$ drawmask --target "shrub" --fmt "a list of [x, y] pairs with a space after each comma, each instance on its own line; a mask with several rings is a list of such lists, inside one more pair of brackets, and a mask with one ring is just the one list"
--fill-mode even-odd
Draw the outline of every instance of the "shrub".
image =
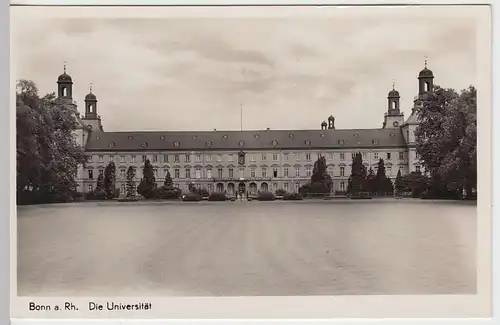
[[278, 189], [277, 191], [276, 189], [276, 196], [285, 196], [287, 194], [286, 190], [282, 189]]
[[301, 194], [299, 193], [289, 193], [285, 194], [283, 199], [286, 200], [303, 200], [303, 198]]
[[87, 192], [85, 195], [86, 200], [106, 200], [106, 195], [104, 191], [99, 189], [95, 189], [97, 190], [91, 192]]
[[200, 201], [202, 200], [202, 196], [197, 193], [187, 193], [189, 194], [185, 194], [182, 199], [184, 201]]
[[208, 200], [211, 201], [225, 201], [227, 198], [225, 194], [224, 193], [214, 192], [210, 194]]
[[173, 187], [169, 187], [163, 186], [155, 190], [156, 194], [155, 193], [156, 198], [161, 199], [178, 199], [181, 195], [181, 190], [177, 188]]
[[265, 192], [261, 191], [258, 196], [257, 199], [257, 200], [262, 201], [271, 201], [275, 200], [275, 196], [274, 193], [270, 192]]

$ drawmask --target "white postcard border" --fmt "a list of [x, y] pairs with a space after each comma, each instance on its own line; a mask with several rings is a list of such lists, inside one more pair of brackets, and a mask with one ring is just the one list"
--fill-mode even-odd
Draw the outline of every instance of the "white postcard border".
[[[360, 317], [387, 317], [387, 306], [393, 312], [392, 317], [418, 317], [424, 315], [431, 317], [478, 317], [491, 309], [484, 310], [484, 301], [480, 297], [488, 299], [491, 292], [491, 270], [488, 262], [491, 244], [491, 220], [490, 216], [491, 197], [480, 196], [478, 203], [478, 231], [481, 235], [478, 244], [478, 290], [480, 294], [476, 296], [384, 296], [318, 297], [286, 297], [282, 298], [260, 297], [225, 298], [152, 298], [151, 302], [162, 301], [158, 309], [170, 309], [171, 314], [159, 315], [152, 313], [137, 315], [138, 317], [197, 318], [288, 318], [297, 317], [301, 318]], [[489, 104], [480, 107], [478, 122], [479, 175], [478, 186], [480, 193], [490, 192], [492, 187], [491, 168], [491, 132], [493, 131], [489, 122], [494, 120], [490, 114], [491, 100], [489, 83], [491, 67], [491, 58], [478, 57], [478, 64], [482, 64], [477, 72], [481, 74], [478, 85], [478, 102]], [[14, 193], [15, 172], [15, 145], [13, 108], [9, 118], [1, 121], [10, 121], [10, 133], [1, 140], [10, 139], [10, 171], [10, 185], [7, 193]], [[15, 197], [10, 195], [10, 210], [12, 218], [10, 226], [11, 236], [11, 247], [15, 247]], [[11, 312], [13, 317], [22, 317], [20, 311], [25, 308], [18, 309], [19, 302], [23, 306], [29, 298], [11, 297]], [[491, 53], [488, 35], [480, 35], [482, 46], [478, 52]], [[13, 282], [15, 295], [15, 254], [11, 254], [11, 291]], [[112, 298], [89, 299], [84, 299], [84, 301], [108, 301]], [[468, 314], [471, 305], [476, 305], [476, 313]], [[16, 324], [27, 324], [30, 320], [25, 319], [14, 322]], [[444, 300], [447, 302], [446, 310], [439, 310]], [[136, 299], [116, 298], [120, 301], [136, 301]], [[111, 315], [132, 318], [132, 314]], [[11, 97], [11, 108], [15, 107], [15, 98]], [[268, 309], [263, 313], [258, 311], [259, 306]], [[9, 96], [14, 93], [12, 79]], [[78, 299], [67, 299], [77, 304]], [[498, 103], [498, 94], [495, 94], [495, 103]], [[101, 313], [95, 317], [108, 317]], [[127, 324], [123, 319], [116, 323]], [[335, 315], [340, 309], [344, 314]], [[371, 5], [374, 1], [362, 1]], [[3, 110], [8, 118], [9, 111]], [[64, 301], [64, 298], [58, 298], [58, 302]], [[388, 3], [382, 0], [375, 3]], [[72, 313], [71, 318], [79, 316]], [[47, 322], [54, 323], [55, 318]], [[499, 64], [495, 63], [496, 72]], [[496, 151], [494, 157], [499, 157]], [[148, 300], [143, 297], [138, 300]], [[5, 195], [1, 199], [8, 199]], [[1, 130], [6, 131], [8, 126]], [[424, 312], [431, 310], [430, 314]], [[488, 24], [486, 20], [481, 22]]]

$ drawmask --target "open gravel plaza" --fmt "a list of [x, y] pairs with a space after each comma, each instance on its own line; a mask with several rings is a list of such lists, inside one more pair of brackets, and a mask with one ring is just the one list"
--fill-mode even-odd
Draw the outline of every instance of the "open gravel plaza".
[[249, 296], [405, 294], [474, 294], [476, 290], [476, 202], [436, 201], [405, 199], [342, 200], [316, 200], [259, 202], [117, 202], [56, 204], [40, 206], [21, 206], [17, 208], [18, 260], [18, 296]]

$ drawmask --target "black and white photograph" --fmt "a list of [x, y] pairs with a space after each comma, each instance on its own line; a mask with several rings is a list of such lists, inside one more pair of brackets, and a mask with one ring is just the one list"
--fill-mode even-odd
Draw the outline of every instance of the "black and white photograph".
[[[478, 48], [479, 23], [485, 11], [463, 10], [453, 15], [447, 6], [421, 7], [271, 7], [161, 8], [165, 15], [141, 16], [132, 9], [123, 17], [109, 15], [111, 8], [45, 7], [17, 7], [11, 18], [12, 66], [15, 81], [16, 175], [16, 284], [18, 297], [203, 297], [392, 295], [475, 295], [478, 291], [478, 198], [485, 195], [478, 184], [478, 111], [485, 108], [476, 96], [490, 89], [481, 82], [478, 64], [483, 54]], [[43, 13], [58, 10], [56, 17]]]

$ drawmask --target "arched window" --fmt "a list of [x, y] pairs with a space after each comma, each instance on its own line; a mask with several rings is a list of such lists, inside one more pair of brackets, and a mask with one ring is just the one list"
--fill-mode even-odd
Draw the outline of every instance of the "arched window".
[[342, 182], [340, 184], [340, 191], [345, 191], [345, 184], [346, 183]]

